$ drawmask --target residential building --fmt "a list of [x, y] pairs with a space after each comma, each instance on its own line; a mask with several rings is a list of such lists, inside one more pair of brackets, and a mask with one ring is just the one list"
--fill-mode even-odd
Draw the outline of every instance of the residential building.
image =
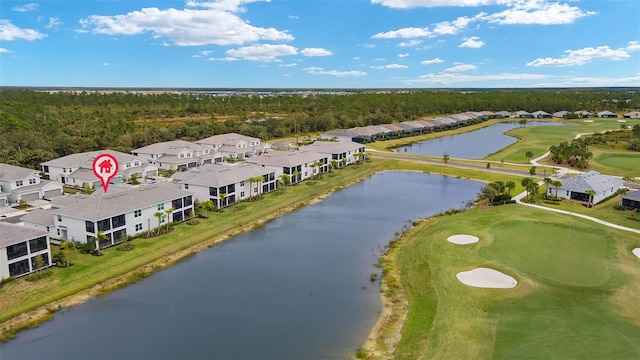
[[519, 110], [521, 111], [517, 111], [514, 115], [513, 113], [513, 117], [518, 118], [533, 118], [534, 116], [530, 113], [526, 111], [522, 110]]
[[52, 241], [56, 244], [55, 240], [52, 240], [57, 238], [57, 231], [55, 226], [53, 213], [51, 208], [45, 209], [38, 208], [30, 211], [20, 217], [20, 221], [22, 222], [24, 227], [32, 229], [37, 230], [43, 231], [48, 233], [50, 241]]
[[109, 181], [112, 183], [119, 183], [128, 181], [134, 173], [140, 179], [151, 176], [157, 175], [157, 167], [151, 164], [147, 164], [134, 155], [111, 150], [103, 150], [101, 151], [96, 151], [72, 154], [42, 163], [42, 171], [47, 175], [50, 180], [54, 180], [66, 185], [78, 187], [83, 187], [85, 183], [96, 188], [100, 187], [101, 181], [93, 174], [93, 162], [95, 158], [102, 154], [109, 154], [115, 157], [118, 162], [118, 173]]
[[623, 114], [624, 119], [625, 118], [638, 119], [640, 118], [640, 111], [633, 111]]
[[495, 113], [495, 117], [498, 118], [507, 118], [511, 117], [511, 112], [507, 111], [499, 111]]
[[[370, 142], [371, 138], [368, 136], [364, 136], [350, 129], [335, 129], [337, 130], [332, 130], [321, 134], [320, 137], [321, 139], [343, 141], [352, 141], [362, 143]], [[384, 125], [380, 125], [386, 128], [389, 128]]]
[[576, 115], [580, 118], [592, 118], [596, 116], [592, 113], [584, 110], [574, 112], [575, 116]]
[[632, 191], [625, 194], [621, 195], [621, 205], [630, 208], [637, 210], [640, 210], [640, 190], [636, 191]]
[[551, 115], [545, 111], [539, 110], [534, 112], [531, 115], [535, 118], [551, 118]]
[[[279, 177], [282, 173], [282, 168], [263, 166], [251, 163], [243, 162], [244, 163], [230, 164], [225, 163], [219, 164], [207, 165], [174, 175], [173, 180], [179, 184], [181, 189], [187, 190], [193, 193], [197, 201], [205, 201], [210, 200], [219, 208], [223, 208], [236, 202], [264, 193], [276, 190]], [[259, 181], [253, 181], [258, 178], [262, 179]]]
[[262, 143], [260, 139], [247, 136], [235, 133], [228, 133], [216, 135], [197, 141], [196, 144], [205, 146], [219, 153], [225, 158], [230, 158], [235, 159], [255, 156], [264, 153], [269, 152], [271, 148], [270, 144]]
[[184, 171], [190, 168], [216, 162], [222, 162], [224, 157], [219, 153], [207, 146], [202, 145], [182, 140], [171, 141], [156, 143], [130, 151], [135, 156], [142, 160], [158, 167], [159, 169]]
[[331, 157], [331, 163], [336, 162], [334, 166], [341, 167], [354, 163], [359, 160], [361, 160], [365, 153], [365, 147], [360, 143], [349, 141], [343, 141], [339, 142], [333, 141], [317, 141], [312, 144], [301, 148], [301, 150], [308, 150], [330, 155]]
[[610, 111], [600, 111], [602, 112], [598, 112], [597, 115], [600, 118], [616, 118], [618, 117], [617, 114], [614, 113]]
[[0, 222], [0, 279], [25, 275], [42, 268], [50, 266], [51, 262], [51, 254], [48, 236], [46, 232], [38, 230], [31, 229], [18, 225]]
[[553, 113], [553, 117], [560, 118], [564, 118], [570, 113], [567, 111], [562, 110], [564, 111], [560, 111]]
[[[593, 191], [594, 193], [591, 203], [596, 204], [609, 197], [616, 194], [617, 190], [622, 188], [624, 183], [622, 179], [615, 177], [601, 174], [595, 171], [589, 171], [589, 172], [570, 177], [564, 177], [559, 179], [563, 185], [557, 188], [557, 197], [562, 198], [587, 202], [589, 201], [590, 195], [586, 192]], [[553, 186], [548, 186], [548, 195], [556, 195], [556, 188]]]
[[85, 243], [97, 235], [98, 231], [102, 231], [107, 238], [100, 246], [106, 246], [115, 244], [125, 237], [144, 233], [169, 222], [178, 222], [190, 218], [193, 207], [193, 192], [185, 191], [170, 183], [159, 183], [152, 185], [146, 185], [106, 195], [76, 196], [68, 205], [61, 208], [51, 209], [58, 238], [62, 240], [68, 240], [81, 243]]
[[40, 179], [39, 171], [7, 164], [0, 163], [0, 207], [18, 203], [21, 199], [28, 202], [43, 199], [50, 199], [62, 195], [63, 184], [52, 181]]
[[305, 150], [307, 151], [295, 151], [289, 152], [277, 151], [273, 151], [269, 153], [247, 159], [247, 162], [265, 166], [277, 168], [279, 173], [290, 175], [291, 183], [294, 184], [309, 178], [319, 173], [327, 173], [331, 156], [328, 154]]

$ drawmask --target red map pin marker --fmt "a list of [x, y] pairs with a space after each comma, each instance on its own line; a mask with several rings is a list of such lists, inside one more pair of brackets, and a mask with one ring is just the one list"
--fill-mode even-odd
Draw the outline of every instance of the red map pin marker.
[[101, 154], [95, 158], [92, 166], [95, 176], [101, 180], [104, 191], [106, 193], [108, 188], [109, 182], [118, 172], [118, 163], [115, 157], [109, 154]]

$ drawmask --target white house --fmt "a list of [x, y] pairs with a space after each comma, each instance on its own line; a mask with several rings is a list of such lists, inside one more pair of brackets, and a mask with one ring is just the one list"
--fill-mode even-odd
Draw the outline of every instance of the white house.
[[0, 279], [4, 279], [10, 277], [16, 277], [28, 274], [38, 269], [38, 256], [42, 261], [42, 268], [50, 266], [51, 262], [51, 255], [49, 242], [47, 233], [43, 231], [31, 229], [18, 225], [0, 222]]
[[365, 145], [351, 141], [317, 141], [312, 144], [307, 146], [301, 147], [301, 151], [308, 150], [324, 154], [329, 154], [331, 157], [330, 161], [333, 163], [335, 161], [335, 167], [342, 167], [356, 162], [357, 161], [361, 160], [365, 153]]
[[[207, 165], [181, 173], [174, 174], [174, 182], [178, 182], [182, 189], [193, 192], [197, 201], [204, 201], [211, 200], [217, 207], [222, 208], [244, 199], [275, 190], [277, 186], [277, 181], [283, 170], [277, 167], [263, 166], [244, 162], [236, 164], [219, 164]], [[249, 180], [254, 178], [262, 178], [259, 182]]]
[[[586, 192], [591, 190], [595, 192], [591, 203], [596, 204], [609, 197], [615, 194], [617, 190], [622, 188], [624, 183], [622, 179], [615, 177], [601, 174], [595, 171], [590, 171], [586, 173], [571, 177], [564, 177], [559, 179], [563, 185], [557, 188], [557, 197], [562, 198], [587, 202], [589, 201], [589, 196]], [[556, 188], [553, 186], [548, 186], [548, 195], [556, 195]]]
[[196, 144], [205, 146], [220, 153], [223, 157], [236, 159], [254, 156], [264, 153], [269, 152], [271, 148], [270, 144], [262, 143], [260, 139], [247, 136], [235, 133], [229, 133], [216, 135], [197, 141]]
[[117, 243], [126, 236], [132, 236], [146, 232], [168, 222], [178, 222], [190, 218], [193, 207], [193, 193], [177, 188], [174, 184], [166, 183], [151, 184], [105, 195], [76, 196], [73, 202], [63, 208], [51, 209], [57, 234], [59, 239], [84, 243], [95, 237], [98, 231], [102, 231], [108, 238], [101, 246], [106, 246]]
[[93, 162], [98, 155], [105, 154], [109, 154], [115, 157], [118, 162], [119, 172], [111, 181], [111, 183], [126, 182], [134, 173], [140, 180], [145, 177], [157, 175], [157, 166], [144, 162], [137, 157], [133, 155], [111, 150], [102, 150], [96, 151], [72, 154], [42, 163], [42, 171], [52, 180], [71, 186], [81, 187], [86, 183], [97, 188], [100, 186], [100, 181], [93, 173]]
[[31, 169], [0, 163], [0, 206], [5, 206], [17, 203], [21, 200], [27, 201], [31, 201], [43, 199], [50, 199], [62, 195], [63, 185], [56, 182], [40, 179], [39, 171]]
[[214, 162], [223, 162], [223, 155], [219, 153], [209, 147], [182, 140], [176, 140], [152, 144], [141, 148], [130, 151], [132, 154], [144, 161], [157, 166], [158, 168], [168, 170], [179, 170], [183, 171], [190, 168]]
[[247, 162], [265, 166], [274, 167], [281, 169], [281, 173], [289, 175], [292, 184], [298, 183], [319, 173], [327, 173], [331, 157], [329, 154], [312, 151], [294, 151], [290, 152], [278, 151], [273, 151], [269, 153], [247, 159]]
[[617, 118], [617, 114], [614, 113], [610, 111], [600, 111], [602, 112], [598, 112], [597, 115], [600, 118]]

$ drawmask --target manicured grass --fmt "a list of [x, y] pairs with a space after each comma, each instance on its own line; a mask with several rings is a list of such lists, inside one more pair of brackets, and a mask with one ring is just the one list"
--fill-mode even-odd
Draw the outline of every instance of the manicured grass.
[[[491, 208], [477, 208], [465, 213], [428, 220], [419, 225], [394, 251], [391, 264], [397, 269], [410, 306], [409, 311], [395, 355], [399, 359], [518, 359], [639, 358], [640, 352], [637, 337], [640, 332], [640, 316], [636, 303], [640, 298], [640, 260], [631, 253], [631, 249], [640, 245], [637, 235], [606, 228], [580, 219], [516, 205], [509, 205]], [[484, 289], [465, 286], [456, 279], [455, 273], [480, 266], [493, 268], [515, 277], [519, 283], [514, 289]], [[458, 232], [480, 236], [480, 242], [462, 246], [449, 243], [445, 238]], [[566, 232], [570, 226], [573, 232], [570, 238]]]
[[621, 176], [627, 176], [640, 177], [640, 152], [625, 152], [594, 148], [589, 149], [593, 152], [594, 156], [591, 162], [593, 169], [602, 173]]

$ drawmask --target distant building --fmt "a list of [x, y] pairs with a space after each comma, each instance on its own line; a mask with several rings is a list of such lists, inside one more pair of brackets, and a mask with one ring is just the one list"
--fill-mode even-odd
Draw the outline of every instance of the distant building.
[[637, 210], [640, 210], [640, 190], [636, 191], [632, 191], [625, 194], [621, 195], [621, 205], [630, 208]]
[[559, 111], [554, 113], [553, 112], [553, 117], [560, 118], [564, 118], [570, 113], [567, 111]]
[[184, 171], [190, 168], [210, 163], [223, 161], [223, 156], [210, 148], [206, 146], [182, 140], [171, 141], [156, 143], [140, 148], [131, 151], [132, 154], [140, 159], [156, 166], [160, 169], [169, 170], [177, 170]]
[[526, 111], [522, 110], [520, 110], [513, 114], [515, 118], [532, 118], [535, 116], [530, 113]]
[[614, 113], [610, 111], [600, 111], [602, 112], [598, 112], [597, 116], [600, 118], [616, 118], [618, 117], [617, 114]]
[[317, 141], [312, 144], [301, 148], [301, 150], [308, 150], [331, 155], [331, 162], [335, 161], [338, 167], [342, 167], [353, 163], [361, 159], [360, 156], [364, 156], [365, 152], [365, 148], [361, 143], [342, 141], [344, 142], [321, 141]]
[[38, 258], [42, 259], [41, 268], [50, 266], [51, 262], [51, 254], [48, 236], [46, 232], [27, 228], [18, 225], [0, 222], [0, 279], [5, 279], [9, 277], [16, 277], [28, 274], [38, 269], [39, 262]]
[[26, 202], [43, 199], [50, 199], [62, 195], [63, 184], [52, 181], [40, 179], [39, 171], [31, 169], [0, 163], [0, 207], [17, 203], [21, 200], [28, 201]]
[[634, 111], [626, 113], [622, 116], [624, 116], [624, 118], [639, 119], [640, 117], [640, 111]]
[[[321, 153], [313, 151], [295, 151], [291, 152], [273, 151], [269, 153], [247, 159], [247, 162], [265, 166], [278, 168], [278, 172], [289, 175], [292, 184], [298, 183], [319, 173], [324, 173], [328, 172], [331, 155], [325, 153]], [[315, 165], [320, 163], [320, 167]]]
[[505, 111], [499, 111], [494, 114], [496, 118], [507, 118], [511, 117], [511, 112]]
[[551, 118], [551, 115], [545, 111], [539, 110], [540, 111], [536, 111], [531, 114], [534, 118]]
[[219, 153], [225, 158], [230, 158], [235, 159], [255, 156], [264, 153], [269, 152], [271, 148], [270, 144], [262, 143], [261, 139], [247, 136], [235, 133], [226, 133], [212, 136], [195, 142], [196, 144], [208, 147], [208, 148]]
[[576, 115], [580, 118], [592, 118], [596, 116], [592, 113], [584, 110], [574, 112], [575, 116]]

